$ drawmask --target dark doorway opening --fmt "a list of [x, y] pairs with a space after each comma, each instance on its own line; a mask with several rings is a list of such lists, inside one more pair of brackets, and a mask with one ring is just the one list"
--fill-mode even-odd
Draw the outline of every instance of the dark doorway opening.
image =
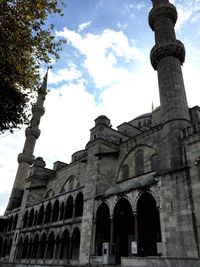
[[101, 256], [102, 256], [102, 244], [105, 242], [110, 242], [110, 214], [109, 209], [106, 203], [102, 203], [99, 207], [97, 211], [96, 224], [96, 236], [95, 241], [96, 255]]
[[150, 193], [146, 192], [140, 196], [140, 197], [137, 204], [138, 224], [138, 255], [141, 256], [153, 256], [157, 255], [157, 242], [161, 242], [161, 236], [160, 225], [159, 212], [156, 206], [156, 202], [154, 198]]
[[116, 259], [117, 263], [120, 263], [121, 257], [122, 256], [124, 257], [131, 256], [131, 242], [135, 240], [134, 233], [134, 219], [132, 209], [130, 204], [128, 200], [124, 198], [121, 198], [117, 203], [114, 210], [114, 236], [116, 247]]

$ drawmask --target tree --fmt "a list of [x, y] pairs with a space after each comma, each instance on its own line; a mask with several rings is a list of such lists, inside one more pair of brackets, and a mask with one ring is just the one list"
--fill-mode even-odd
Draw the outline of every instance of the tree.
[[59, 57], [59, 51], [64, 40], [57, 40], [53, 34], [54, 25], [52, 24], [48, 27], [46, 24], [48, 17], [56, 14], [63, 15], [61, 11], [65, 3], [61, 0], [36, 0], [32, 1], [28, 0], [0, 0], [0, 131], [11, 130], [27, 122], [27, 116], [25, 111], [30, 101], [30, 92], [38, 88], [40, 81], [39, 71], [42, 63], [49, 64], [51, 60], [50, 59], [53, 55], [57, 60]]

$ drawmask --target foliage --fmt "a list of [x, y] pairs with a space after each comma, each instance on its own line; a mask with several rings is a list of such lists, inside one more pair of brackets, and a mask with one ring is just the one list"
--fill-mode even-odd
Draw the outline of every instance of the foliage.
[[54, 25], [46, 26], [46, 22], [49, 17], [58, 14], [62, 16], [61, 8], [64, 6], [64, 2], [60, 0], [0, 0], [0, 114], [0, 131], [17, 127], [26, 121], [26, 116], [23, 112], [29, 101], [27, 90], [33, 90], [39, 87], [38, 86], [40, 81], [39, 76], [39, 71], [41, 63], [50, 64], [50, 57], [54, 56], [57, 60], [59, 57], [59, 53], [63, 40], [56, 40], [53, 34]]

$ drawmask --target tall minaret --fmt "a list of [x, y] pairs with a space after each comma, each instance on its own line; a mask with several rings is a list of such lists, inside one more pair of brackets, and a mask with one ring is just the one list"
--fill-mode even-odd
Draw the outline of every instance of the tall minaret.
[[25, 180], [28, 174], [30, 166], [33, 162], [34, 158], [33, 154], [35, 145], [37, 139], [40, 135], [39, 124], [40, 124], [40, 120], [45, 111], [44, 106], [43, 106], [45, 98], [47, 91], [47, 72], [42, 83], [42, 84], [39, 90], [38, 91], [38, 95], [36, 103], [32, 108], [32, 119], [29, 127], [27, 128], [26, 129], [25, 134], [26, 138], [23, 150], [23, 152], [18, 155], [18, 163], [19, 163], [13, 187], [7, 208], [7, 211], [12, 210], [20, 206], [23, 195], [24, 189]]
[[161, 107], [162, 128], [163, 136], [162, 134], [161, 155], [161, 171], [183, 167], [184, 163], [183, 154], [180, 137], [180, 131], [189, 125], [189, 114], [187, 101], [181, 67], [185, 59], [185, 49], [183, 44], [179, 41], [176, 38], [174, 27], [177, 20], [177, 12], [175, 7], [167, 0], [152, 0], [153, 6], [149, 14], [149, 24], [151, 28], [155, 33], [155, 45], [151, 51], [151, 63], [154, 69], [157, 70], [158, 76], [159, 88]]

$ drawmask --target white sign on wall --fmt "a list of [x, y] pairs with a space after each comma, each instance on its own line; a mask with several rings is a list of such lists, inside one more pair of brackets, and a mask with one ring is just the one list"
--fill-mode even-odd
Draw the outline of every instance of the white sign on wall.
[[137, 243], [138, 242], [134, 241], [132, 242], [131, 243], [131, 253], [132, 255], [137, 254]]

